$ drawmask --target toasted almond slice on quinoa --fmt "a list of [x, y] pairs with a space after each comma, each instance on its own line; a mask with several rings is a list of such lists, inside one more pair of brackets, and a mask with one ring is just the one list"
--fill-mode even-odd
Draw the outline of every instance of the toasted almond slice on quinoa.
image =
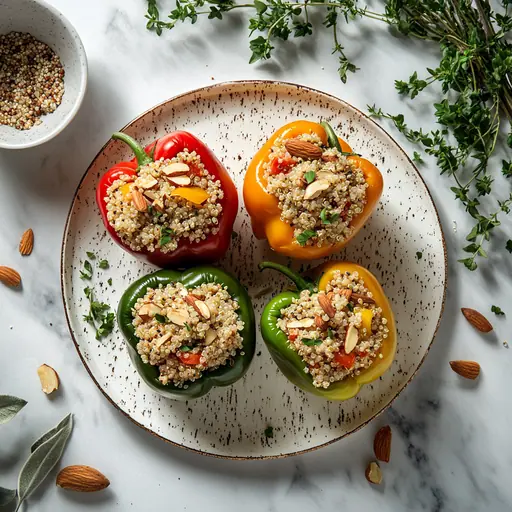
[[148, 199], [152, 201], [156, 200], [157, 198], [157, 196], [155, 192], [150, 190], [145, 190], [143, 193], [144, 196]]
[[217, 333], [215, 329], [210, 328], [206, 331], [205, 336], [205, 344], [208, 345], [212, 343], [217, 337]]
[[361, 294], [357, 293], [352, 293], [350, 298], [354, 300], [359, 301], [360, 299], [364, 302], [363, 303], [371, 304], [375, 304], [376, 303], [374, 299], [373, 298], [366, 295]]
[[330, 185], [329, 181], [320, 179], [322, 180], [316, 180], [307, 187], [304, 194], [304, 199], [308, 200], [317, 198], [323, 191], [329, 189]]
[[325, 180], [329, 181], [335, 178], [336, 177], [334, 173], [327, 171], [319, 171], [317, 172], [316, 173], [316, 180]]
[[170, 334], [172, 333], [166, 333], [155, 341], [155, 346], [158, 348], [170, 339], [172, 335]]
[[180, 310], [179, 312], [175, 311], [168, 313], [167, 316], [170, 322], [174, 323], [175, 325], [184, 326], [187, 321], [189, 320], [189, 316], [187, 311], [185, 310]]
[[191, 179], [190, 177], [185, 175], [180, 175], [182, 176], [172, 176], [167, 178], [167, 182], [168, 181], [172, 184], [178, 186], [186, 186], [190, 184], [191, 183]]
[[347, 354], [351, 353], [357, 345], [359, 338], [359, 333], [357, 329], [352, 323], [347, 330], [346, 335], [344, 346], [345, 352]]
[[308, 328], [312, 327], [315, 323], [314, 319], [310, 318], [306, 318], [306, 319], [291, 321], [287, 323], [287, 328], [290, 329], [304, 328]]
[[162, 168], [162, 172], [167, 176], [177, 176], [185, 174], [189, 172], [191, 168], [187, 164], [180, 162], [174, 162]]
[[147, 190], [147, 189], [151, 189], [157, 186], [158, 184], [158, 180], [152, 177], [148, 177], [148, 178], [141, 179], [139, 182], [139, 186]]

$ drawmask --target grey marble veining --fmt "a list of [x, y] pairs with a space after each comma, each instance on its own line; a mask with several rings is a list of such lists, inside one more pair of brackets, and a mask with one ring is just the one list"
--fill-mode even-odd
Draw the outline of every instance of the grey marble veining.
[[[433, 98], [427, 94], [410, 105], [401, 101], [394, 91], [393, 80], [406, 78], [415, 70], [435, 65], [436, 54], [419, 43], [406, 44], [387, 34], [384, 28], [364, 23], [365, 31], [349, 28], [345, 47], [362, 69], [344, 85], [339, 81], [328, 35], [320, 34], [312, 45], [292, 41], [276, 54], [277, 61], [250, 67], [245, 21], [237, 17], [226, 24], [202, 23], [194, 27], [184, 26], [160, 38], [144, 30], [144, 1], [132, 0], [120, 4], [112, 0], [92, 0], [87, 3], [51, 0], [77, 28], [88, 54], [90, 69], [89, 86], [83, 106], [73, 123], [58, 137], [41, 147], [17, 152], [0, 151], [0, 263], [20, 269], [24, 284], [21, 292], [0, 287], [0, 392], [23, 396], [29, 403], [17, 419], [0, 429], [0, 485], [12, 488], [32, 441], [71, 410], [77, 423], [61, 465], [88, 464], [102, 470], [112, 482], [107, 491], [93, 495], [71, 494], [56, 488], [51, 477], [28, 502], [27, 511], [145, 511], [155, 509], [198, 512], [205, 509], [215, 512], [242, 508], [248, 512], [293, 510], [321, 512], [338, 510], [427, 511], [506, 511], [512, 509], [510, 427], [512, 423], [510, 351], [501, 344], [510, 337], [512, 259], [501, 249], [480, 273], [471, 274], [455, 261], [470, 224], [449, 190], [450, 184], [429, 161], [421, 170], [437, 204], [447, 239], [450, 269], [446, 310], [439, 334], [419, 374], [385, 414], [344, 441], [298, 458], [244, 463], [203, 457], [163, 443], [139, 429], [110, 406], [89, 378], [68, 335], [60, 297], [59, 262], [62, 231], [74, 189], [91, 160], [111, 134], [141, 112], [170, 96], [217, 81], [251, 78], [273, 78], [303, 83], [336, 95], [363, 110], [373, 102], [390, 112], [402, 112], [419, 126], [433, 126], [431, 111]], [[391, 462], [383, 465], [384, 485], [372, 488], [364, 479], [364, 467], [371, 458], [374, 431], [389, 422], [394, 434]], [[458, 310], [462, 305], [486, 312], [495, 326], [495, 335], [483, 338], [469, 326]], [[36, 368], [45, 362], [57, 368], [63, 385], [56, 397], [48, 398], [40, 391]], [[448, 368], [450, 359], [476, 359], [483, 367], [482, 377], [476, 383], [462, 381]], [[33, 228], [37, 239], [33, 256], [22, 259], [17, 252], [19, 237], [28, 226]], [[509, 317], [495, 318], [490, 312], [491, 303], [501, 305]], [[410, 153], [413, 149], [389, 127], [392, 134]], [[512, 233], [509, 220], [503, 230]]]

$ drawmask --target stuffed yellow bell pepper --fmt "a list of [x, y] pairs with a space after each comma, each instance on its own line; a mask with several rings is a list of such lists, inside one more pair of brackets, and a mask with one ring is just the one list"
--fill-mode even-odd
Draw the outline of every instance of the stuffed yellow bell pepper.
[[394, 316], [389, 302], [375, 276], [366, 269], [354, 263], [333, 261], [327, 263], [314, 270], [318, 275], [316, 282], [306, 279], [289, 268], [275, 263], [265, 262], [260, 264], [260, 271], [267, 268], [278, 270], [294, 282], [298, 291], [286, 291], [273, 298], [266, 306], [261, 317], [261, 332], [270, 354], [284, 375], [294, 384], [303, 390], [331, 400], [346, 400], [356, 395], [362, 386], [377, 379], [386, 372], [391, 365], [395, 356], [397, 337]]
[[275, 251], [290, 257], [305, 259], [313, 259], [325, 257], [343, 248], [360, 230], [376, 207], [383, 189], [382, 175], [373, 164], [353, 152], [346, 142], [338, 138], [328, 124], [302, 120], [290, 123], [278, 130], [257, 153], [247, 169], [243, 190], [245, 205], [250, 216], [255, 236], [260, 239], [266, 238]]

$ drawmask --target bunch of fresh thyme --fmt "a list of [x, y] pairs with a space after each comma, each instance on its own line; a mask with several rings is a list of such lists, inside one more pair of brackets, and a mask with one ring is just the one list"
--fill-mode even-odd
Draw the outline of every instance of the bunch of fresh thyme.
[[[324, 9], [323, 25], [333, 33], [333, 51], [338, 57], [340, 78], [345, 83], [348, 73], [358, 69], [346, 56], [338, 35], [338, 22], [364, 17], [386, 23], [404, 36], [437, 42], [442, 53], [438, 68], [427, 70], [423, 79], [416, 72], [406, 81], [396, 80], [395, 85], [398, 92], [413, 99], [422, 91], [435, 82], [441, 83], [443, 98], [435, 106], [435, 114], [440, 128], [427, 133], [407, 127], [403, 114], [391, 115], [374, 106], [369, 107], [371, 115], [390, 119], [409, 141], [420, 144], [426, 153], [435, 158], [442, 174], [448, 174], [455, 181], [451, 189], [475, 223], [467, 237], [469, 244], [463, 249], [468, 256], [460, 260], [470, 271], [477, 268], [477, 257], [487, 257], [485, 247], [493, 230], [501, 224], [500, 215], [509, 213], [512, 206], [512, 192], [500, 198], [493, 191], [492, 157], [497, 147], [502, 123], [508, 123], [508, 146], [512, 148], [512, 46], [507, 40], [512, 28], [512, 0], [501, 0], [502, 12], [493, 10], [488, 0], [386, 0], [384, 12], [373, 12], [366, 7], [359, 7], [356, 0], [285, 2], [281, 0], [257, 0], [239, 5], [232, 0], [178, 0], [167, 21], [161, 21], [156, 0], [148, 0], [147, 27], [161, 34], [163, 29], [173, 29], [177, 22], [190, 21], [194, 24], [201, 15], [222, 20], [227, 12], [237, 9], [250, 10], [249, 28], [251, 36], [255, 33], [260, 34], [250, 40], [251, 62], [270, 58], [276, 41], [312, 35], [314, 28], [309, 19], [310, 9]], [[512, 178], [512, 160], [501, 160], [501, 172], [507, 178]], [[491, 198], [485, 204], [495, 203], [490, 213], [486, 214], [480, 198], [487, 195]], [[512, 253], [512, 240], [507, 240], [506, 249]], [[415, 160], [421, 164], [421, 155], [414, 151]]]

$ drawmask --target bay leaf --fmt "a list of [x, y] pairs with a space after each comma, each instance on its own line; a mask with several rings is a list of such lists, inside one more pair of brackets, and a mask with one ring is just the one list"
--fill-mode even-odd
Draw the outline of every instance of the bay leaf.
[[8, 489], [1, 487], [0, 488], [0, 507], [6, 506], [10, 503], [16, 498], [16, 494], [17, 494], [16, 490]]
[[0, 425], [9, 422], [27, 403], [26, 401], [20, 398], [8, 395], [0, 395]]
[[40, 444], [31, 454], [20, 472], [18, 483], [18, 502], [16, 510], [20, 508], [22, 502], [30, 496], [44, 480], [60, 459], [62, 455], [67, 441], [71, 433], [73, 425], [72, 414], [69, 414], [65, 419], [58, 424], [63, 426], [51, 437]]

